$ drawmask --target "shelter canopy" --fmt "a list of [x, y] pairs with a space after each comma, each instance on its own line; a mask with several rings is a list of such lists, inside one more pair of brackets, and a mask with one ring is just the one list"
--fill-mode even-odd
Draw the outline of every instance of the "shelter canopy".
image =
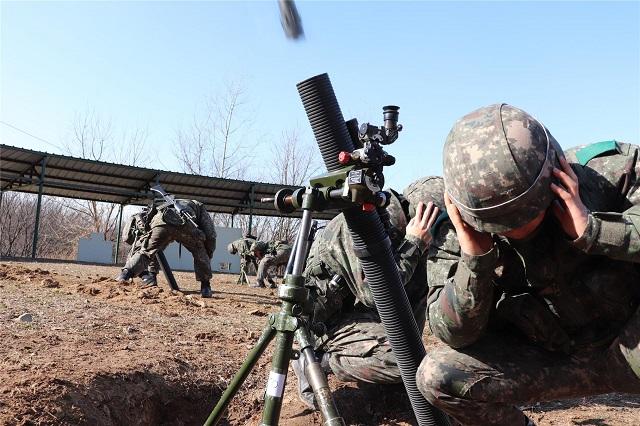
[[[151, 195], [149, 188], [159, 182], [167, 192], [178, 198], [194, 199], [202, 202], [208, 211], [218, 213], [292, 217], [301, 217], [301, 211], [297, 211], [289, 215], [281, 213], [275, 209], [272, 203], [261, 203], [260, 198], [271, 197], [280, 189], [291, 186], [286, 185], [211, 177], [143, 168], [41, 152], [0, 144], [0, 191], [14, 191], [38, 194], [42, 182], [42, 195], [98, 201], [127, 205], [146, 205]], [[337, 215], [336, 211], [314, 213], [314, 217], [320, 219], [330, 219]]]

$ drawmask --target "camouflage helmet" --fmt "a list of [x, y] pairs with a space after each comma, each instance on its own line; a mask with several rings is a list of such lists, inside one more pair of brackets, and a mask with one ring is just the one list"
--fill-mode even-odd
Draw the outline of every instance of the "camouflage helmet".
[[391, 198], [387, 207], [387, 211], [389, 214], [389, 220], [394, 228], [399, 229], [403, 234], [406, 228], [407, 230], [407, 223], [409, 223], [408, 212], [409, 203], [405, 200], [403, 196], [392, 189], [386, 189], [391, 194]]
[[268, 249], [268, 243], [261, 241], [255, 241], [252, 245], [250, 249], [251, 252], [256, 253], [254, 252], [259, 252], [266, 253]]
[[498, 233], [509, 231], [527, 224], [548, 208], [554, 197], [550, 188], [553, 167], [558, 165], [558, 157], [563, 156], [561, 148], [545, 127], [528, 113], [507, 104], [494, 104], [474, 111], [457, 121], [448, 135], [444, 148], [444, 182], [447, 193], [460, 212], [463, 219], [478, 231]]
[[440, 212], [445, 211], [444, 198], [444, 181], [442, 177], [436, 176], [428, 176], [416, 180], [407, 186], [403, 192], [403, 194], [409, 204], [409, 217], [412, 218], [416, 215], [416, 208], [419, 202], [427, 204], [431, 202], [439, 208]]
[[233, 243], [229, 243], [227, 247], [227, 251], [231, 254], [236, 254], [237, 252], [237, 250], [234, 244]]
[[401, 243], [407, 229], [407, 224], [409, 223], [408, 212], [408, 204], [402, 195], [390, 188], [384, 190], [391, 194], [391, 198], [389, 200], [389, 204], [386, 209], [387, 211], [389, 223], [391, 225], [387, 231], [392, 242], [396, 247]]

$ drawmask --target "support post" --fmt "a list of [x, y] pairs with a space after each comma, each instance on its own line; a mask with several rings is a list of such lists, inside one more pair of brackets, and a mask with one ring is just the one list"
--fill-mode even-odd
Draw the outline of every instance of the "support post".
[[249, 201], [250, 205], [249, 218], [248, 233], [252, 235], [252, 224], [253, 216], [254, 196], [254, 185], [251, 185], [250, 190], [250, 197]]
[[45, 175], [46, 165], [48, 158], [46, 155], [41, 162], [41, 168], [39, 180], [38, 198], [37, 199], [36, 213], [32, 246], [32, 258], [36, 259], [37, 250], [37, 246], [39, 234], [39, 228], [42, 198], [44, 182]]
[[114, 264], [118, 263], [119, 252], [121, 236], [122, 217], [123, 211], [123, 204], [120, 204], [118, 218], [118, 222], [116, 239], [116, 243], [114, 259]]
[[235, 215], [232, 214], [231, 217], [231, 228], [235, 227], [234, 226], [234, 219]]

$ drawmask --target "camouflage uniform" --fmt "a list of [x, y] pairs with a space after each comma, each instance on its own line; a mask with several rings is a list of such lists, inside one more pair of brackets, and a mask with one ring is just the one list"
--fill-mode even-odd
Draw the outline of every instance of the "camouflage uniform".
[[[638, 186], [634, 175], [626, 198], [620, 195], [617, 183], [635, 147], [619, 143], [616, 151], [601, 153], [601, 157], [570, 165], [578, 176], [581, 200], [591, 212], [586, 232], [574, 241], [568, 239], [550, 212], [532, 235], [522, 240], [514, 240], [492, 234], [493, 248], [482, 256], [461, 253], [455, 230], [450, 222], [443, 223], [432, 243], [428, 263], [429, 296], [428, 301], [429, 324], [434, 334], [449, 346], [430, 351], [417, 372], [418, 387], [428, 400], [464, 425], [524, 425], [528, 420], [516, 406], [539, 401], [578, 397], [611, 392], [640, 393], [640, 286], [640, 205], [632, 206]], [[507, 167], [499, 162], [511, 163], [526, 158], [520, 165], [524, 171], [545, 159], [533, 152], [518, 152], [523, 127], [548, 142], [546, 154], [562, 155], [553, 137], [536, 121], [530, 120], [515, 108], [504, 106], [501, 126], [489, 119], [496, 105], [472, 113], [454, 126], [445, 145], [445, 179], [448, 193], [460, 182], [476, 186], [457, 196], [466, 199], [454, 201], [465, 221], [476, 229], [498, 233], [521, 226], [547, 207], [552, 199], [549, 195], [550, 169], [557, 160], [548, 155], [541, 170], [539, 165], [533, 169], [538, 178], [523, 182], [522, 200], [529, 198], [519, 210], [508, 203], [519, 193], [504, 194], [498, 213], [484, 222], [477, 217], [496, 186], [518, 183], [518, 167], [510, 174], [500, 175]], [[477, 141], [480, 134], [486, 139], [482, 149], [451, 147], [452, 141]], [[511, 225], [500, 222], [500, 214], [514, 221]], [[505, 138], [511, 143], [508, 151], [499, 138]], [[575, 151], [567, 154], [569, 162], [575, 161]]]
[[256, 240], [255, 238], [244, 237], [244, 238], [239, 239], [232, 242], [227, 246], [227, 249], [230, 254], [238, 254], [241, 260], [240, 267], [241, 271], [248, 272], [248, 265], [252, 264], [257, 270], [257, 262], [255, 257], [251, 251], [251, 247]]
[[193, 254], [196, 280], [207, 282], [213, 277], [210, 263], [215, 249], [216, 235], [214, 224], [209, 214], [200, 202], [193, 200], [175, 200], [182, 204], [194, 215], [198, 228], [194, 227], [190, 222], [183, 220], [172, 206], [161, 206], [151, 219], [149, 226], [149, 231], [136, 240], [124, 268], [130, 271], [135, 277], [150, 266], [150, 262], [154, 259], [157, 251], [163, 250], [173, 241], [177, 241]]
[[267, 279], [273, 286], [275, 285], [270, 275], [269, 270], [273, 267], [287, 264], [292, 250], [292, 246], [283, 241], [276, 241], [268, 243], [266, 250], [258, 250], [258, 244], [254, 243], [251, 250], [254, 255], [258, 251], [263, 251], [263, 252], [258, 265], [256, 282], [258, 286], [264, 286], [264, 280]]
[[[128, 255], [129, 259], [134, 253], [134, 249], [137, 249], [136, 241], [143, 235], [149, 231], [149, 227], [147, 223], [147, 215], [145, 211], [132, 215], [129, 226], [125, 228], [123, 233], [125, 234], [124, 241], [131, 245], [131, 248]], [[150, 259], [147, 271], [143, 270], [138, 276], [142, 276], [148, 273], [155, 275], [159, 273], [160, 268], [158, 260], [156, 256], [152, 256]]]
[[[324, 353], [323, 362], [342, 381], [355, 381], [382, 384], [401, 383], [401, 377], [395, 358], [375, 306], [373, 296], [363, 273], [360, 263], [353, 250], [352, 238], [343, 215], [340, 214], [330, 222], [313, 243], [304, 273], [313, 304], [312, 323], [324, 323], [328, 331], [317, 339], [316, 352]], [[424, 329], [427, 291], [426, 272], [426, 244], [419, 238], [412, 236], [405, 237], [407, 202], [402, 200], [398, 205], [392, 205], [388, 210], [392, 217], [391, 222], [397, 232], [392, 240], [397, 263], [403, 284], [420, 330]], [[438, 188], [430, 185], [438, 180], [434, 179], [422, 188], [424, 194]], [[419, 199], [415, 193], [415, 201], [428, 201], [428, 199]], [[343, 280], [331, 280], [336, 274]], [[442, 199], [442, 192], [436, 198]]]

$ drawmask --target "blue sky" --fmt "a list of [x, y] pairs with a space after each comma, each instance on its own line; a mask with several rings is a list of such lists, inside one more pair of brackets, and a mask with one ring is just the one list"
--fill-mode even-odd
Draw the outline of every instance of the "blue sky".
[[[316, 74], [328, 72], [345, 117], [382, 124], [381, 106], [398, 104], [404, 131], [388, 151], [397, 157], [397, 165], [387, 170], [387, 181], [399, 190], [421, 175], [441, 174], [442, 145], [454, 120], [480, 106], [503, 101], [527, 110], [545, 124], [564, 148], [611, 138], [640, 144], [640, 2], [355, 2], [297, 1], [306, 36], [302, 42], [287, 41], [280, 25], [276, 0], [255, 2], [0, 2], [0, 119], [59, 146], [66, 139], [75, 116], [89, 108], [111, 121], [115, 128], [147, 127], [154, 154], [150, 167], [179, 170], [175, 155], [175, 131], [189, 121], [207, 95], [220, 91], [228, 80], [243, 83], [254, 123], [246, 143], [258, 145], [254, 151], [267, 157], [270, 143], [278, 139], [284, 130], [298, 128], [307, 143], [314, 141], [294, 84]], [[0, 124], [1, 143], [52, 152], [59, 149]]]

